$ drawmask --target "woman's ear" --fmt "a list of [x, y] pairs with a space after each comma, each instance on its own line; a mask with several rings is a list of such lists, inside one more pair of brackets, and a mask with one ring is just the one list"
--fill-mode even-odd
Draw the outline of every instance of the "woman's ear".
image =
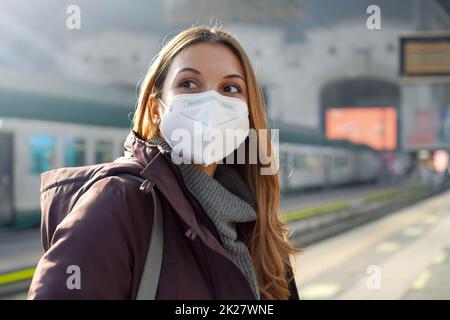
[[153, 123], [157, 124], [161, 117], [158, 106], [158, 100], [155, 96], [151, 95], [150, 94], [148, 101], [148, 107], [150, 111], [150, 115]]

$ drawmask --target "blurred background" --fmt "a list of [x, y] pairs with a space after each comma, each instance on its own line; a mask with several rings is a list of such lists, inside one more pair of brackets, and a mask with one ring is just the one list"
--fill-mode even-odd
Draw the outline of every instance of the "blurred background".
[[40, 241], [40, 173], [56, 168], [88, 165], [111, 161], [122, 155], [124, 141], [130, 129], [130, 121], [137, 101], [138, 85], [161, 46], [180, 31], [193, 24], [218, 20], [240, 41], [253, 63], [265, 100], [271, 128], [279, 129], [280, 180], [282, 188], [281, 218], [289, 225], [292, 241], [305, 252], [297, 256], [297, 281], [301, 299], [450, 299], [450, 202], [448, 153], [450, 149], [450, 0], [403, 0], [389, 1], [341, 0], [151, 0], [118, 1], [3, 0], [0, 5], [0, 299], [24, 299], [36, 263], [43, 253]]

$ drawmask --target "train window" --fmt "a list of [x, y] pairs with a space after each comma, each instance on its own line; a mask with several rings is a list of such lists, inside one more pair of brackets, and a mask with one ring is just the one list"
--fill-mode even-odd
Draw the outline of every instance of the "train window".
[[341, 165], [341, 159], [340, 155], [336, 155], [334, 160], [335, 164], [336, 167], [340, 167]]
[[304, 155], [302, 154], [298, 154], [295, 158], [295, 167], [301, 169], [305, 167], [305, 162]]
[[70, 167], [82, 166], [85, 165], [86, 151], [85, 153], [86, 144], [84, 140], [82, 139], [70, 138], [66, 138], [64, 142], [65, 148], [65, 166]]
[[97, 141], [95, 147], [95, 162], [97, 163], [101, 163], [113, 161], [113, 143], [109, 141]]
[[30, 154], [30, 174], [36, 175], [49, 170], [55, 167], [55, 138], [51, 136], [45, 135], [32, 135], [29, 140]]
[[321, 167], [321, 159], [319, 154], [314, 154], [313, 159], [313, 165], [312, 165], [314, 170], [319, 170]]
[[314, 155], [307, 155], [306, 160], [306, 168], [311, 169], [315, 168], [314, 167]]
[[314, 169], [316, 170], [320, 170], [318, 169], [322, 168], [322, 161], [323, 163], [321, 155], [317, 155], [319, 154], [315, 155], [314, 165]]

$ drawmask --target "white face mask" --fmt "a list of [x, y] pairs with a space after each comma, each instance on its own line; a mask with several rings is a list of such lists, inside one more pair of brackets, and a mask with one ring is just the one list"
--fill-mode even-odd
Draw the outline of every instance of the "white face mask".
[[[185, 163], [194, 163], [206, 166], [221, 160], [225, 158], [235, 150], [244, 142], [249, 132], [248, 106], [245, 102], [238, 98], [221, 95], [214, 90], [210, 90], [205, 92], [197, 93], [181, 94], [174, 97], [169, 107], [160, 99], [161, 103], [166, 109], [161, 118], [160, 130], [172, 149], [172, 160], [181, 163], [182, 158]], [[174, 160], [174, 154], [181, 158]]]

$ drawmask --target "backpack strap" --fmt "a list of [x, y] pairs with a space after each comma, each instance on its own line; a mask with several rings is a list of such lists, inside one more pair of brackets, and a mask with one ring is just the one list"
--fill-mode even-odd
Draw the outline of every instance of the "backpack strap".
[[[160, 204], [154, 188], [151, 188], [151, 193], [153, 198], [154, 208], [154, 213], [151, 237], [147, 255], [136, 299], [139, 300], [154, 300], [155, 298], [158, 286], [162, 262], [163, 250], [163, 217], [161, 211]], [[119, 174], [119, 176], [137, 181], [141, 183], [145, 181], [143, 178], [129, 174]]]

